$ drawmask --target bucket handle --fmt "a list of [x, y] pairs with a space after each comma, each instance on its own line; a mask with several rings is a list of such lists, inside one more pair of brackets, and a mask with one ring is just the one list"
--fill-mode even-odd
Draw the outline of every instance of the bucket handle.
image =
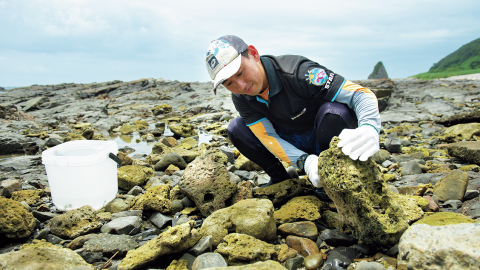
[[109, 158], [110, 158], [117, 163], [117, 168], [120, 168], [122, 163], [122, 161], [119, 157], [112, 153], [109, 153]]

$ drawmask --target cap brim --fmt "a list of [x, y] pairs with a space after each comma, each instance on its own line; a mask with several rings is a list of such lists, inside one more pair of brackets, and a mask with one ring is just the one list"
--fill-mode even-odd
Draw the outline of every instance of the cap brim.
[[216, 95], [216, 89], [219, 85], [232, 76], [239, 70], [241, 63], [241, 54], [238, 55], [238, 56], [227, 65], [220, 70], [217, 74], [214, 80], [214, 88], [213, 90]]

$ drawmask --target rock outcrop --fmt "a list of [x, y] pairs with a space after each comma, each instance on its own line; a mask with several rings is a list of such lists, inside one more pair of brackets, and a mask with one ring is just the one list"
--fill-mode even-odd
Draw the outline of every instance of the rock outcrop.
[[375, 66], [373, 71], [372, 72], [368, 77], [368, 79], [381, 79], [388, 78], [388, 75], [382, 61], [379, 61]]

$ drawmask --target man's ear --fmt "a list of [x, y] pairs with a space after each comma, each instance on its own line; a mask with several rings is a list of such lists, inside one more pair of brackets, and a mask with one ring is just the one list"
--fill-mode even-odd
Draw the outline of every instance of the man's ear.
[[260, 61], [260, 56], [257, 49], [252, 45], [249, 45], [247, 48], [249, 55], [254, 58], [256, 62]]

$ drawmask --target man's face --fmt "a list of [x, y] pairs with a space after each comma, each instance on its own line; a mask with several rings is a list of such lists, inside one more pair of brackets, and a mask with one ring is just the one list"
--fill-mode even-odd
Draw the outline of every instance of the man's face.
[[[252, 46], [249, 46], [249, 57], [247, 58], [242, 56], [241, 64], [239, 70], [232, 76], [223, 82], [224, 87], [225, 87], [231, 92], [237, 94], [244, 94], [248, 95], [253, 96], [257, 95], [268, 86], [268, 81], [267, 81], [265, 72], [261, 63], [260, 58], [256, 49]], [[255, 52], [251, 53], [251, 47], [253, 48]]]

